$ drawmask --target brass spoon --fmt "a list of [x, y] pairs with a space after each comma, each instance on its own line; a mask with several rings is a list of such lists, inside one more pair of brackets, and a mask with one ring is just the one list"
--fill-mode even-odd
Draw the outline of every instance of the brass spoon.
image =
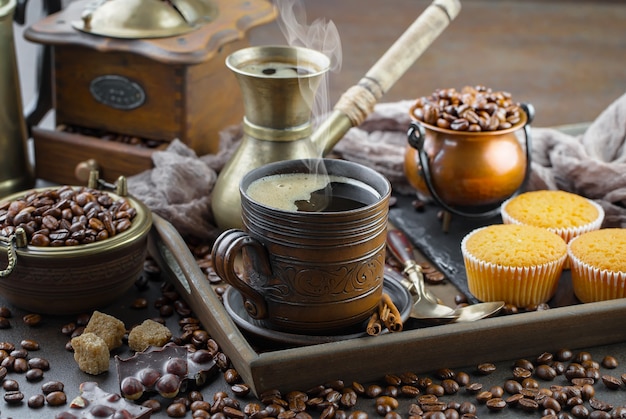
[[401, 236], [394, 234], [391, 230], [387, 236], [387, 247], [390, 251], [404, 266], [404, 272], [410, 280], [416, 296], [416, 300], [411, 309], [410, 317], [422, 320], [435, 319], [439, 321], [453, 321], [460, 316], [451, 308], [445, 305], [439, 304], [436, 300], [429, 298], [425, 290], [423, 277], [420, 266], [413, 260], [412, 256], [409, 252], [410, 247], [407, 246]]
[[[458, 322], [469, 322], [479, 320], [494, 315], [504, 306], [504, 302], [499, 301], [493, 302], [486, 302], [460, 307], [453, 309], [447, 306], [442, 306], [452, 311], [441, 317], [433, 316], [427, 317], [421, 312], [422, 317], [415, 317], [423, 320], [437, 323]], [[401, 230], [389, 230], [387, 237], [387, 247], [393, 256], [405, 266], [405, 273], [414, 266], [420, 267], [412, 258], [412, 247], [410, 242]], [[431, 305], [438, 304], [437, 298], [424, 288], [423, 276], [417, 284], [413, 280], [414, 286], [420, 286], [420, 290], [416, 290], [422, 298], [429, 301]], [[442, 312], [444, 309], [437, 309]]]

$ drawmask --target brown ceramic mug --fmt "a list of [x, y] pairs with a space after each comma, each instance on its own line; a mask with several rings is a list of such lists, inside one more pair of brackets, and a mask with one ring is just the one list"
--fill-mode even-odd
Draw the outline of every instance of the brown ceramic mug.
[[[215, 242], [212, 254], [214, 267], [218, 275], [241, 293], [246, 311], [253, 319], [264, 319], [270, 328], [289, 332], [319, 334], [338, 332], [367, 319], [376, 308], [382, 296], [388, 209], [391, 187], [387, 179], [376, 171], [356, 163], [330, 159], [280, 161], [252, 170], [240, 182], [243, 230], [231, 229], [222, 233]], [[318, 211], [312, 211], [307, 201], [303, 208], [277, 208], [275, 203], [264, 203], [268, 197], [290, 197], [290, 202], [296, 201], [292, 191], [285, 192], [284, 183], [298, 182], [312, 173], [311, 167], [321, 163], [331, 180], [331, 201]], [[254, 187], [260, 182], [270, 183], [271, 193], [265, 192], [251, 197]], [[313, 197], [310, 202], [320, 203]]]

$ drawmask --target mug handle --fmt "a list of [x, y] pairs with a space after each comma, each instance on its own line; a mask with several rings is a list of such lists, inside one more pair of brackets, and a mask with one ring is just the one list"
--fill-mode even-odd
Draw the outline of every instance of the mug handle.
[[[417, 121], [412, 121], [407, 133], [409, 145], [417, 150], [423, 179], [433, 199], [445, 210], [450, 213], [470, 218], [479, 218], [495, 216], [500, 212], [500, 203], [494, 208], [483, 211], [475, 212], [468, 212], [456, 209], [445, 203], [438, 194], [435, 189], [432, 178], [429, 163], [429, 157], [424, 149], [425, 137], [425, 131], [423, 126]], [[520, 104], [521, 108], [526, 114], [527, 120], [523, 127], [525, 140], [526, 168], [524, 178], [521, 185], [508, 199], [520, 193], [527, 182], [531, 171], [532, 146], [531, 137], [531, 129], [530, 124], [534, 118], [535, 112], [534, 107], [530, 104]]]
[[237, 258], [240, 254], [252, 263], [250, 268], [245, 267], [248, 278], [252, 275], [261, 278], [268, 278], [271, 273], [267, 251], [261, 242], [251, 237], [240, 229], [230, 229], [223, 232], [216, 240], [213, 246], [212, 253], [213, 268], [219, 277], [242, 293], [245, 311], [254, 319], [265, 319], [268, 315], [267, 304], [263, 296], [251, 286], [249, 279], [239, 276], [234, 268]]

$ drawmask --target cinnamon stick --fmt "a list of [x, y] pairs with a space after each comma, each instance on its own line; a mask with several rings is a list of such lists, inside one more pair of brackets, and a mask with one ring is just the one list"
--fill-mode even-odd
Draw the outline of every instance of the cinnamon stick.
[[380, 317], [389, 331], [392, 332], [399, 332], [403, 330], [403, 325], [400, 312], [399, 311], [388, 294], [384, 293], [383, 294], [381, 301], [379, 305], [379, 309], [382, 313]]
[[372, 336], [376, 336], [380, 334], [382, 330], [382, 324], [380, 320], [379, 312], [377, 311], [378, 310], [374, 311], [372, 315], [371, 315], [367, 325], [366, 331], [368, 335]]

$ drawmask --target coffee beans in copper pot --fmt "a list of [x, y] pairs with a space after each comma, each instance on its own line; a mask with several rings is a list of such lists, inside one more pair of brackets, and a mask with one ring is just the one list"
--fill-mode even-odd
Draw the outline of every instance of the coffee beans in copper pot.
[[126, 198], [115, 199], [106, 192], [86, 187], [76, 188], [62, 186], [55, 189], [48, 189], [41, 191], [31, 190], [22, 198], [0, 204], [0, 235], [7, 237], [14, 233], [17, 227], [22, 227], [25, 231], [30, 245], [43, 247], [54, 246], [69, 246], [90, 243], [107, 239], [129, 229], [137, 212]]
[[417, 98], [413, 114], [418, 120], [437, 127], [457, 131], [467, 131], [471, 132], [492, 131], [507, 129], [521, 121], [521, 107], [511, 99], [511, 93], [503, 91], [495, 91], [484, 86], [478, 86], [474, 87], [466, 86], [460, 92], [453, 88], [435, 90], [430, 96]]

